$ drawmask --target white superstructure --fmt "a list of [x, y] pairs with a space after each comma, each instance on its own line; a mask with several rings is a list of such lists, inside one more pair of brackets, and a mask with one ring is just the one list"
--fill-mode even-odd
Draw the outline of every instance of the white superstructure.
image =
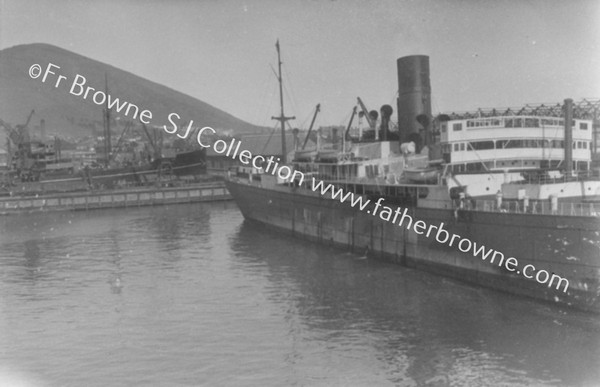
[[[470, 196], [492, 195], [498, 191], [502, 183], [521, 179], [521, 172], [529, 170], [556, 170], [564, 168], [565, 146], [564, 119], [556, 117], [524, 116], [500, 116], [494, 117], [459, 119], [451, 120], [440, 123], [440, 139], [443, 159], [453, 177], [447, 181], [450, 186], [466, 185]], [[572, 123], [572, 147], [573, 171], [589, 170], [591, 165], [593, 129], [591, 120], [574, 119]]]

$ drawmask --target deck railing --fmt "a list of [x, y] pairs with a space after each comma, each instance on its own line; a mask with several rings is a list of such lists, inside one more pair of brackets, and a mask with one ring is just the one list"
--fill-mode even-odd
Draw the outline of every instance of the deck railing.
[[458, 202], [455, 207], [460, 210], [492, 212], [502, 212], [541, 215], [585, 216], [596, 217], [600, 217], [600, 203], [577, 203], [561, 202], [553, 204], [547, 201], [530, 201], [527, 205], [522, 201], [505, 201], [499, 206], [495, 200], [465, 200], [462, 204]]
[[596, 181], [600, 180], [600, 171], [596, 170], [588, 170], [586, 171], [579, 171], [576, 176], [569, 177], [564, 175], [559, 177], [544, 177], [526, 176], [524, 180], [513, 181], [513, 183], [520, 184], [551, 184], [572, 182], [591, 181]]

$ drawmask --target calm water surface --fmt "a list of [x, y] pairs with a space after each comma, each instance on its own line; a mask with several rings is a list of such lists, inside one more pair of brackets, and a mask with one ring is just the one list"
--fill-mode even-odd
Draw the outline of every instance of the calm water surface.
[[348, 386], [600, 386], [600, 322], [597, 316], [561, 310], [546, 305], [460, 284], [454, 281], [305, 242], [278, 234], [244, 221], [233, 203], [215, 203], [152, 208], [0, 217], [0, 385], [53, 386], [283, 386], [287, 385]]

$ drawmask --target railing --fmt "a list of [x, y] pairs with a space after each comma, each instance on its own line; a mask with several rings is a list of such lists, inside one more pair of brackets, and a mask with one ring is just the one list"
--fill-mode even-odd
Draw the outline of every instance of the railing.
[[596, 170], [588, 170], [584, 171], [579, 171], [576, 176], [568, 177], [570, 176], [563, 175], [559, 177], [539, 176], [532, 176], [530, 175], [525, 177], [525, 180], [518, 180], [511, 182], [518, 184], [552, 184], [559, 183], [576, 182], [598, 180], [600, 179], [600, 171]]
[[[503, 116], [507, 117], [520, 116], [528, 116], [548, 118], [554, 117], [558, 119], [564, 117], [563, 107], [563, 103], [547, 103], [541, 104], [538, 103], [534, 104], [530, 104], [520, 107], [486, 108], [481, 108], [476, 111], [466, 112], [458, 112], [446, 113], [452, 120], [463, 119], [474, 119]], [[600, 100], [594, 99], [589, 100], [583, 99], [574, 103], [573, 118], [586, 120], [597, 119], [598, 109], [600, 105]]]
[[458, 200], [454, 207], [459, 210], [474, 211], [495, 212], [516, 213], [538, 215], [586, 216], [600, 217], [600, 203], [583, 203], [561, 202], [553, 204], [546, 201], [530, 201], [527, 205], [522, 201], [505, 201], [498, 207], [496, 200], [466, 200], [461, 204]]

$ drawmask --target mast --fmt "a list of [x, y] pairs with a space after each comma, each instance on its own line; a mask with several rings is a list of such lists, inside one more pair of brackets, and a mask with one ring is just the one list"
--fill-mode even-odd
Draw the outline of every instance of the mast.
[[[105, 154], [106, 166], [109, 167], [111, 148], [111, 143], [110, 120], [110, 110], [108, 104], [108, 99], [106, 99], [106, 105], [104, 110], [105, 134], [104, 132], [105, 150]], [[108, 86], [107, 75], [105, 72], [105, 92], [108, 96]]]
[[286, 149], [285, 126], [285, 122], [296, 118], [293, 116], [287, 118], [284, 114], [283, 88], [281, 69], [282, 62], [281, 61], [279, 40], [277, 40], [276, 45], [278, 57], [278, 77], [280, 97], [280, 117], [272, 117], [272, 119], [280, 121], [281, 126], [282, 146], [282, 163], [285, 164], [286, 162]]

